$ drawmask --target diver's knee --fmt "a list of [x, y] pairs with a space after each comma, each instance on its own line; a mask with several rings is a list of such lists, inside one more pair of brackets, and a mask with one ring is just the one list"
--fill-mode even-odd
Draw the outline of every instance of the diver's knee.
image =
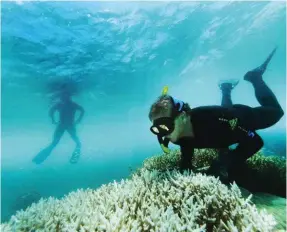
[[284, 115], [285, 114], [282, 108], [281, 107], [277, 110], [276, 111], [276, 121], [278, 122]]
[[[264, 142], [262, 138], [258, 136], [258, 141], [257, 145], [258, 143], [257, 148], [257, 153], [261, 148], [262, 150], [263, 145], [264, 147]], [[250, 157], [254, 155], [255, 153], [250, 156]]]
[[285, 113], [284, 112], [282, 108], [280, 108], [279, 115], [280, 119], [283, 117]]

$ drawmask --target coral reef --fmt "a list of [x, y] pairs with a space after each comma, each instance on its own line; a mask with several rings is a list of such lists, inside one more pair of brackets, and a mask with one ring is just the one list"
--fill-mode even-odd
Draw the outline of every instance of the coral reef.
[[280, 157], [276, 156], [265, 156], [260, 153], [258, 153], [252, 157], [248, 161], [247, 159], [247, 164], [245, 168], [241, 172], [236, 175], [236, 183], [241, 186], [244, 187], [250, 191], [255, 192], [263, 192], [276, 195], [282, 197], [286, 198], [286, 160]]
[[[252, 195], [251, 202], [256, 205], [257, 209], [263, 209], [263, 208], [269, 213], [273, 215], [277, 222], [276, 229], [284, 231], [286, 231], [286, 198], [279, 197], [274, 195], [263, 193], [257, 193]], [[243, 197], [248, 197], [251, 193], [247, 190], [243, 188], [240, 188]]]
[[0, 231], [3, 232], [12, 232], [11, 226], [7, 223], [4, 223], [0, 225]]
[[104, 185], [96, 190], [89, 189], [72, 192], [61, 200], [52, 198], [46, 199], [41, 199], [38, 203], [34, 203], [24, 211], [18, 211], [7, 224], [1, 224], [1, 231], [59, 231], [63, 232], [68, 231], [180, 231], [202, 232], [207, 231], [273, 231], [276, 223], [274, 217], [268, 214], [264, 209], [259, 211], [250, 201], [250, 195], [246, 200], [242, 196], [240, 190], [234, 183], [229, 189], [214, 177], [186, 172], [182, 174], [175, 170], [162, 172], [155, 170], [150, 171], [144, 168], [134, 174], [128, 179]]
[[[235, 178], [236, 184], [249, 190], [253, 192], [263, 192], [277, 195], [286, 198], [286, 160], [276, 156], [265, 156], [259, 152], [247, 160], [246, 165], [240, 172], [235, 174]], [[143, 168], [150, 170], [157, 169], [155, 170], [163, 171], [167, 170], [178, 169], [178, 167], [180, 156], [180, 150], [175, 150], [167, 154], [157, 155], [152, 157], [145, 160], [142, 167], [134, 171], [136, 172]], [[193, 166], [199, 170], [203, 169], [206, 170], [208, 166], [210, 166], [211, 162], [218, 157], [218, 152], [214, 149], [196, 149], [193, 160]]]

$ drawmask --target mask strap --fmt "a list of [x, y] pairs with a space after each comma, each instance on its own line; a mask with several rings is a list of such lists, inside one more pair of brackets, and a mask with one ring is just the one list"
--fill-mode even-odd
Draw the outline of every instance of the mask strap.
[[180, 112], [181, 112], [184, 105], [184, 102], [180, 100], [178, 100], [174, 98], [172, 98], [175, 106], [177, 107], [178, 104], [180, 106], [176, 109]]
[[[180, 100], [176, 100], [178, 99], [172, 97], [175, 107], [176, 105], [176, 108], [178, 104], [179, 106], [177, 110], [180, 112], [181, 112], [184, 104], [184, 102]], [[163, 90], [162, 91], [162, 95], [167, 95], [168, 91], [168, 86], [164, 86]]]

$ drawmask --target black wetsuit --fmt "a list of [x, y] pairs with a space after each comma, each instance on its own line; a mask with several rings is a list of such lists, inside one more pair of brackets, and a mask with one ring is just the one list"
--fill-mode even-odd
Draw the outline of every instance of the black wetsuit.
[[235, 150], [230, 150], [228, 159], [223, 161], [229, 170], [244, 163], [249, 158], [262, 148], [264, 143], [260, 136], [256, 132], [256, 130], [267, 128], [278, 122], [284, 114], [282, 109], [275, 96], [263, 80], [261, 79], [252, 82], [255, 90], [256, 97], [261, 106], [257, 107], [251, 107], [244, 105], [232, 105], [232, 107], [212, 106], [206, 106], [194, 108], [189, 112], [194, 133], [194, 137], [184, 137], [178, 140], [175, 144], [179, 145], [181, 149], [181, 169], [191, 168], [191, 161], [193, 154], [195, 148], [227, 148], [231, 145], [238, 144]]
[[[247, 106], [238, 107], [238, 109], [235, 104], [233, 108], [227, 108], [219, 106], [208, 106], [198, 107], [191, 110], [190, 115], [194, 134], [194, 138], [188, 137], [182, 138], [175, 143], [180, 146], [182, 155], [182, 161], [181, 168], [186, 168], [190, 167], [191, 159], [195, 148], [225, 148], [238, 143], [237, 149], [233, 150], [234, 155], [238, 154], [238, 158], [245, 160], [247, 159], [257, 152], [263, 145], [263, 141], [259, 135], [255, 132], [255, 128], [252, 128], [251, 123], [246, 121], [250, 118], [246, 115], [242, 115], [243, 111], [247, 114], [249, 110]], [[244, 110], [241, 108], [247, 108]]]

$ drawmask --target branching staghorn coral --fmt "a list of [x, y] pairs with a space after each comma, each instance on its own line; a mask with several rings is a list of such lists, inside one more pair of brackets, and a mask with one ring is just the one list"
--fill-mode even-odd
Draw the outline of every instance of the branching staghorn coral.
[[[251, 191], [258, 192], [264, 192], [274, 194], [282, 197], [286, 197], [286, 160], [276, 156], [265, 156], [259, 152], [247, 160], [245, 169], [240, 171], [240, 173], [237, 173], [235, 181], [239, 185]], [[180, 158], [180, 150], [175, 150], [167, 154], [157, 155], [152, 157], [145, 160], [142, 167], [134, 172], [139, 172], [143, 168], [149, 170], [156, 170], [160, 171], [171, 170], [177, 170]], [[193, 166], [199, 170], [203, 168], [204, 169], [210, 165], [214, 159], [217, 159], [218, 155], [218, 151], [215, 149], [196, 149], [193, 160]]]
[[89, 189], [72, 192], [60, 200], [52, 198], [42, 199], [25, 210], [17, 212], [6, 225], [2, 225], [2, 231], [51, 231], [55, 232], [86, 231], [103, 231], [114, 232], [121, 231], [125, 232], [132, 231], [191, 231], [195, 232], [212, 231], [272, 231], [276, 223], [274, 218], [263, 210], [259, 212], [254, 205], [249, 202], [250, 198], [244, 199], [238, 187], [234, 185], [229, 189], [214, 177], [186, 172], [182, 174], [175, 170], [162, 172], [143, 169], [136, 174], [133, 174], [131, 178], [101, 186], [97, 191]]
[[261, 173], [266, 173], [275, 175], [281, 180], [285, 179], [286, 181], [286, 160], [280, 157], [276, 156], [265, 156], [261, 153], [259, 152], [248, 160], [248, 164], [252, 169], [256, 170]]
[[[167, 154], [158, 155], [148, 158], [143, 162], [143, 166], [139, 169], [136, 171], [138, 171], [143, 168], [144, 169], [151, 170], [155, 169], [161, 171], [171, 170], [178, 169], [179, 167], [180, 156], [181, 154], [179, 150], [171, 150], [171, 152]], [[215, 159], [217, 158], [218, 154], [217, 150], [213, 149], [195, 149], [195, 154], [193, 160], [193, 166], [197, 168], [201, 168], [203, 167], [210, 166], [211, 162]]]

